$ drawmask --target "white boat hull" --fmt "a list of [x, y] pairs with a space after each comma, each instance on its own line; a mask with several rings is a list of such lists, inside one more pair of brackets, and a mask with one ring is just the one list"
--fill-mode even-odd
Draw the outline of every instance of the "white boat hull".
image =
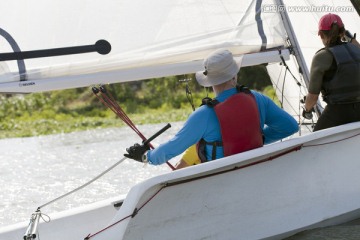
[[[39, 225], [38, 232], [40, 239], [84, 239], [84, 234], [92, 231], [97, 228], [106, 226], [110, 219], [116, 214], [117, 210], [113, 205], [119, 202], [122, 202], [122, 197], [117, 197], [78, 208], [54, 214], [50, 214], [51, 221], [47, 224], [41, 220]], [[29, 222], [25, 222], [7, 226], [0, 229], [0, 240], [17, 240], [22, 239], [26, 231]], [[46, 215], [43, 219], [47, 220]]]
[[[114, 223], [114, 225], [89, 239], [247, 239], [281, 239], [306, 229], [342, 223], [360, 217], [360, 163], [357, 146], [360, 139], [360, 122], [318, 132], [229, 157], [216, 161], [173, 172], [150, 179], [132, 188], [119, 210], [114, 207], [114, 199], [53, 217], [52, 222], [40, 224], [39, 231], [41, 239], [83, 239], [89, 234], [93, 234]], [[25, 231], [26, 225], [22, 224], [0, 229], [0, 240], [21, 239]]]

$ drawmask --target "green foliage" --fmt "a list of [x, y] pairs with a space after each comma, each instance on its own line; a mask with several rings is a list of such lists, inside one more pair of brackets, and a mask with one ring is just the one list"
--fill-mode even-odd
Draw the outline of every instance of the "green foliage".
[[272, 86], [268, 86], [263, 90], [263, 94], [264, 94], [274, 101], [278, 106], [282, 106], [280, 104], [280, 102], [277, 97], [275, 91], [275, 90]]
[[[37, 93], [25, 95], [0, 95], [0, 138], [21, 137], [67, 132], [124, 125], [115, 115], [112, 111], [103, 106], [103, 105], [92, 92], [90, 87], [42, 93]], [[206, 89], [197, 84], [193, 74], [118, 84], [107, 85], [107, 90], [111, 93], [122, 108], [136, 124], [167, 122], [185, 120], [192, 111], [192, 108], [188, 101], [186, 94], [187, 84], [193, 100], [194, 106], [198, 108], [204, 96], [215, 97], [210, 88]], [[273, 95], [272, 88], [264, 88], [270, 84], [264, 65], [242, 68], [239, 75], [239, 83], [257, 90], [265, 90], [269, 95]], [[192, 79], [188, 82], [180, 81], [184, 79]]]

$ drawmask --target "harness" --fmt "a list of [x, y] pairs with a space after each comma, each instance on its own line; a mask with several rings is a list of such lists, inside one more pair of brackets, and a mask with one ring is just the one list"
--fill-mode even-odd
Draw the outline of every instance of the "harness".
[[353, 103], [360, 102], [360, 49], [352, 44], [340, 44], [326, 49], [333, 55], [334, 59], [332, 66], [324, 75], [324, 79], [322, 87], [322, 92], [324, 99], [328, 104], [332, 104]]
[[230, 97], [221, 103], [215, 99], [212, 99], [207, 97], [202, 100], [202, 104], [214, 109], [215, 112], [220, 124], [221, 133], [222, 137], [222, 141], [207, 142], [203, 139], [200, 140], [197, 145], [197, 151], [201, 162], [207, 162], [206, 151], [206, 146], [211, 145], [212, 147], [211, 160], [215, 160], [218, 147], [223, 147], [224, 156], [228, 156], [253, 149], [263, 146], [263, 137], [260, 125], [260, 119], [256, 101], [255, 98], [249, 89], [243, 86], [236, 86], [238, 93]]

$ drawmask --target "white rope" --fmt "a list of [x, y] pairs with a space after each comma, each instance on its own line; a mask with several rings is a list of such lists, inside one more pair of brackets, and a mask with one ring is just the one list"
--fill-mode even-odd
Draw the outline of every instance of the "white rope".
[[92, 183], [100, 178], [107, 173], [113, 169], [121, 163], [127, 158], [125, 157], [123, 157], [123, 158], [109, 168], [104, 171], [100, 174], [91, 180], [82, 185], [75, 189], [69, 192], [54, 199], [44, 204], [37, 208], [39, 209], [44, 207], [52, 203], [70, 195], [78, 191]]

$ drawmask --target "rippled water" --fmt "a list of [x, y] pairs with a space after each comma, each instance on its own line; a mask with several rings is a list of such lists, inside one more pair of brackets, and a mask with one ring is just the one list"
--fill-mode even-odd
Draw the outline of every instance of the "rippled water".
[[[122, 158], [125, 148], [139, 141], [139, 137], [128, 128], [123, 127], [55, 135], [26, 138], [0, 139], [0, 227], [28, 220], [37, 207], [63, 194], [72, 190], [90, 180]], [[148, 166], [144, 168], [142, 164], [130, 160], [126, 160], [112, 171], [84, 189], [64, 199], [41, 209], [45, 213], [57, 212], [127, 193], [131, 186], [153, 176], [172, 171], [166, 166]], [[303, 232], [292, 237], [287, 240], [331, 240], [336, 239], [351, 240], [360, 239], [360, 219], [346, 224]], [[174, 135], [183, 123], [173, 123], [172, 127], [154, 141], [155, 144], [162, 142]], [[138, 128], [148, 137], [163, 127], [165, 123], [155, 125], [143, 125]], [[173, 163], [177, 162], [176, 158]]]
[[[63, 194], [72, 190], [90, 180], [122, 158], [125, 148], [139, 141], [139, 137], [129, 128], [113, 128], [65, 134], [25, 138], [4, 139], [0, 140], [0, 184], [1, 188], [0, 195], [0, 227], [23, 221], [28, 221], [32, 213], [41, 205]], [[159, 174], [171, 171], [166, 165], [154, 167], [149, 165], [145, 167], [141, 164], [131, 160], [126, 160], [113, 170], [86, 188], [62, 200], [43, 208], [43, 212], [48, 213], [60, 211], [127, 193], [132, 185]], [[162, 128], [166, 124], [138, 126], [145, 136], [150, 136]], [[180, 127], [181, 123], [174, 123], [170, 129], [156, 139], [154, 143], [164, 141], [172, 136]]]

